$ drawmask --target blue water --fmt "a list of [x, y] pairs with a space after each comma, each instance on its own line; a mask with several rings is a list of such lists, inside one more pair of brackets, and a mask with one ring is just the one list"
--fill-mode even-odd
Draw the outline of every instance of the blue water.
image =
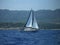
[[0, 30], [0, 45], [60, 45], [60, 30], [40, 30], [36, 32], [22, 32], [24, 31], [20, 32], [19, 30]]

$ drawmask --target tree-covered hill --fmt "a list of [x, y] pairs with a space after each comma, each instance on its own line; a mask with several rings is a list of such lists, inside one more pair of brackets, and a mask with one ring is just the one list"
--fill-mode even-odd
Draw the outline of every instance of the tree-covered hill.
[[[28, 18], [29, 14], [29, 10], [11, 10], [3, 9], [5, 10], [1, 9], [0, 10], [0, 22], [26, 22], [26, 21]], [[53, 22], [60, 23], [60, 9], [55, 9], [57, 10], [42, 10], [34, 11], [34, 15], [36, 16], [38, 22]]]
[[[0, 28], [4, 28], [17, 27], [24, 27], [25, 24], [28, 18], [29, 14], [29, 10], [10, 10], [4, 9], [0, 9]], [[34, 14], [38, 22], [38, 24], [41, 30], [42, 29], [60, 29], [60, 9], [55, 9], [57, 10], [42, 10], [34, 11]]]

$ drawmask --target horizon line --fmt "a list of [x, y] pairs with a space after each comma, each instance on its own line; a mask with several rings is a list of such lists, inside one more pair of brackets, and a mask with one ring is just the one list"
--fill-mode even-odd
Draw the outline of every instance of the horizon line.
[[[22, 10], [20, 11], [25, 10], [32, 10], [30, 9], [0, 9], [1, 10], [11, 10], [15, 11], [15, 10], [19, 11]], [[58, 9], [42, 9], [34, 10], [33, 8], [34, 11], [43, 10], [55, 10], [60, 9], [60, 8], [56, 8]]]

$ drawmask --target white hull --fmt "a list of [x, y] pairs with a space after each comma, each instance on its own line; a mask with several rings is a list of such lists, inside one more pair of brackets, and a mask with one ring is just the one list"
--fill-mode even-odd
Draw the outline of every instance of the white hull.
[[37, 31], [37, 29], [33, 28], [24, 28], [24, 31]]

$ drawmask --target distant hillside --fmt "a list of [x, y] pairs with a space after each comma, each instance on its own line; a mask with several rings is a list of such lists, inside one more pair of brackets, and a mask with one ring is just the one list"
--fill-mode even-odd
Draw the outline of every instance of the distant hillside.
[[[26, 22], [28, 18], [29, 14], [29, 11], [23, 10], [11, 10], [3, 9], [5, 10], [0, 9], [0, 22]], [[57, 10], [42, 10], [34, 11], [34, 13], [36, 17], [38, 22], [49, 22], [50, 23], [51, 22], [56, 23], [60, 23], [60, 9], [55, 9]]]

